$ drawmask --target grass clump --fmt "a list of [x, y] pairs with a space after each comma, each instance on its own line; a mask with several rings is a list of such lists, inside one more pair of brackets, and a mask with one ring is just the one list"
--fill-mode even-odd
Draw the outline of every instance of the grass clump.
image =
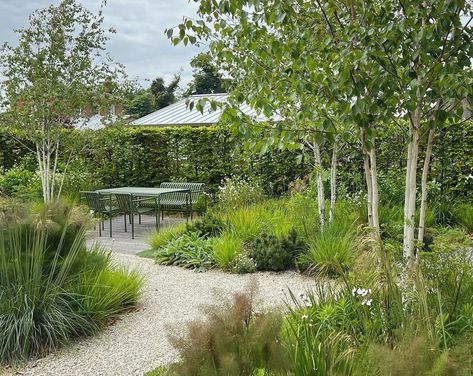
[[244, 251], [244, 247], [243, 242], [239, 236], [235, 232], [229, 231], [225, 231], [221, 236], [213, 241], [213, 246], [215, 261], [219, 267], [226, 270], [231, 269], [230, 266], [236, 257]]
[[179, 223], [179, 224], [163, 228], [163, 229], [154, 233], [149, 237], [147, 241], [153, 250], [156, 250], [162, 247], [171, 240], [172, 240], [182, 235], [187, 230], [186, 223]]
[[109, 256], [99, 249], [88, 251], [85, 246], [85, 228], [81, 222], [74, 222], [79, 216], [74, 210], [58, 205], [45, 207], [36, 216], [3, 222], [0, 234], [0, 330], [0, 364], [16, 364], [32, 357], [40, 357], [80, 336], [93, 334], [105, 326], [110, 319], [136, 305], [142, 283], [141, 278], [135, 273], [112, 267]]
[[298, 263], [300, 268], [307, 271], [309, 274], [320, 273], [332, 276], [342, 275], [352, 266], [357, 256], [357, 250], [360, 246], [360, 238], [357, 233], [357, 229], [347, 221], [336, 221], [326, 225], [324, 229], [309, 243], [307, 252], [303, 253], [299, 259]]

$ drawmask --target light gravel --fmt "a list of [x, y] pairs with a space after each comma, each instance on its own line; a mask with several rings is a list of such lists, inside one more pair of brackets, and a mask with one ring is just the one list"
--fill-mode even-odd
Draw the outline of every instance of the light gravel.
[[223, 297], [231, 298], [235, 292], [245, 291], [252, 282], [257, 284], [257, 306], [261, 309], [273, 307], [284, 307], [289, 298], [288, 293], [289, 289], [295, 293], [314, 288], [314, 281], [295, 272], [275, 273], [257, 273], [249, 275], [234, 275], [215, 270], [199, 273], [181, 268], [156, 265], [152, 260], [140, 258], [136, 256], [113, 253], [114, 261], [139, 271], [146, 278], [138, 310], [124, 315], [115, 323], [96, 336], [76, 341], [71, 345], [44, 358], [30, 363], [19, 375], [79, 375], [104, 376], [108, 375], [119, 376], [141, 375], [159, 366], [169, 364], [177, 360], [177, 353], [170, 344], [168, 338], [169, 333], [184, 332], [187, 322], [202, 318], [202, 308], [211, 304], [219, 304]]

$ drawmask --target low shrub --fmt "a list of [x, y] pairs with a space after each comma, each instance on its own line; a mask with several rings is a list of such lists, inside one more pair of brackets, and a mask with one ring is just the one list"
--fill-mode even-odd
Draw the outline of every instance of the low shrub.
[[[102, 251], [98, 249], [87, 251], [85, 245], [85, 227], [73, 227], [73, 210], [64, 209], [71, 221], [62, 223], [46, 207], [37, 217], [25, 219], [25, 224], [18, 220], [11, 222], [3, 222], [0, 234], [0, 329], [0, 364], [14, 364], [32, 357], [42, 356], [78, 336], [94, 334], [118, 314], [136, 305], [142, 281], [137, 274], [113, 267], [108, 256]], [[50, 235], [55, 232], [60, 232], [59, 238]]]
[[41, 184], [39, 176], [36, 172], [26, 169], [20, 166], [17, 166], [7, 171], [2, 175], [0, 175], [0, 192], [8, 196], [25, 200], [36, 200], [41, 198]]
[[201, 234], [201, 236], [206, 237], [206, 238], [219, 236], [222, 231], [224, 227], [224, 222], [220, 217], [213, 213], [209, 212], [202, 217], [188, 224], [186, 228], [188, 232], [197, 232]]
[[243, 243], [236, 233], [230, 231], [226, 231], [218, 238], [214, 239], [213, 243], [213, 247], [215, 260], [218, 266], [223, 269], [229, 269], [230, 264], [232, 263], [236, 256], [237, 256], [243, 252]]
[[213, 267], [215, 263], [212, 245], [212, 240], [203, 238], [197, 233], [186, 233], [171, 240], [164, 246], [157, 250], [155, 257], [156, 261], [160, 264], [167, 265], [182, 266], [180, 267], [195, 269], [199, 271], [204, 271]]
[[243, 274], [252, 273], [256, 271], [256, 264], [254, 260], [250, 257], [248, 255], [245, 251], [241, 253], [237, 254], [229, 264], [229, 269], [233, 272], [239, 274]]
[[219, 205], [222, 210], [235, 210], [241, 207], [244, 207], [263, 201], [265, 197], [264, 190], [256, 179], [245, 180], [235, 177], [224, 179], [219, 189], [218, 196]]
[[288, 366], [286, 353], [280, 339], [282, 320], [281, 316], [276, 313], [259, 314], [254, 311], [253, 289], [249, 289], [251, 293], [234, 295], [232, 302], [218, 307], [211, 307], [207, 311], [205, 320], [189, 324], [187, 332], [184, 336], [173, 336], [170, 340], [179, 353], [180, 361], [169, 368], [169, 375], [191, 376], [206, 375], [231, 375], [248, 376], [268, 374], [284, 374]]
[[257, 270], [264, 271], [281, 271], [293, 268], [295, 265], [295, 260], [305, 248], [305, 243], [299, 239], [296, 231], [292, 230], [287, 237], [279, 239], [274, 235], [264, 233], [252, 242], [250, 246], [249, 257], [254, 260]]

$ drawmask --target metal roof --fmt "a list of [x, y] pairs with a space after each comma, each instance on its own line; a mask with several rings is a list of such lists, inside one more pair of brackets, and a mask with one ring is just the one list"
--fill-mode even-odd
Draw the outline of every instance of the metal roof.
[[[222, 103], [226, 102], [228, 97], [226, 92], [221, 94], [210, 94], [192, 95], [188, 98], [183, 99], [175, 103], [154, 112], [136, 120], [131, 123], [134, 126], [186, 126], [211, 125], [219, 122], [222, 113], [222, 109], [218, 108], [214, 111], [211, 110], [210, 103], [206, 102], [203, 113], [195, 109], [190, 110], [186, 102], [188, 101], [197, 101], [202, 98], [207, 98], [214, 101]], [[246, 114], [255, 118], [259, 121], [267, 120], [264, 116], [258, 116], [256, 112], [246, 104], [242, 104], [239, 109]]]

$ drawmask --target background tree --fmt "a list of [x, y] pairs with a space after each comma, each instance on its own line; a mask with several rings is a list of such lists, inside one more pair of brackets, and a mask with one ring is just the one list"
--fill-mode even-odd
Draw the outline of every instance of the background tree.
[[167, 86], [162, 77], [158, 77], [152, 82], [149, 90], [152, 95], [154, 99], [154, 107], [156, 111], [167, 106], [175, 102], [176, 98], [175, 93], [179, 86], [180, 78], [180, 74], [176, 74]]
[[130, 115], [134, 118], [139, 118], [148, 115], [154, 111], [153, 98], [149, 91], [141, 88], [128, 96], [128, 98], [125, 103], [124, 109], [126, 114]]
[[205, 94], [222, 93], [226, 92], [225, 85], [228, 84], [219, 72], [217, 66], [212, 61], [211, 55], [207, 53], [200, 53], [192, 59], [190, 64], [193, 69], [193, 78], [186, 91], [186, 95], [197, 94]]
[[107, 32], [102, 28], [103, 20], [102, 9], [95, 15], [73, 0], [64, 0], [58, 5], [35, 11], [30, 18], [30, 23], [27, 28], [18, 30], [19, 41], [16, 47], [5, 44], [2, 49], [0, 58], [4, 79], [1, 84], [7, 103], [6, 126], [22, 128], [35, 146], [35, 153], [41, 178], [43, 199], [47, 202], [55, 199], [60, 195], [63, 181], [56, 183], [56, 175], [61, 147], [63, 128], [72, 126], [80, 119], [87, 117], [87, 112], [80, 109], [107, 106], [114, 101], [114, 84], [121, 70], [104, 55], [107, 38]]

